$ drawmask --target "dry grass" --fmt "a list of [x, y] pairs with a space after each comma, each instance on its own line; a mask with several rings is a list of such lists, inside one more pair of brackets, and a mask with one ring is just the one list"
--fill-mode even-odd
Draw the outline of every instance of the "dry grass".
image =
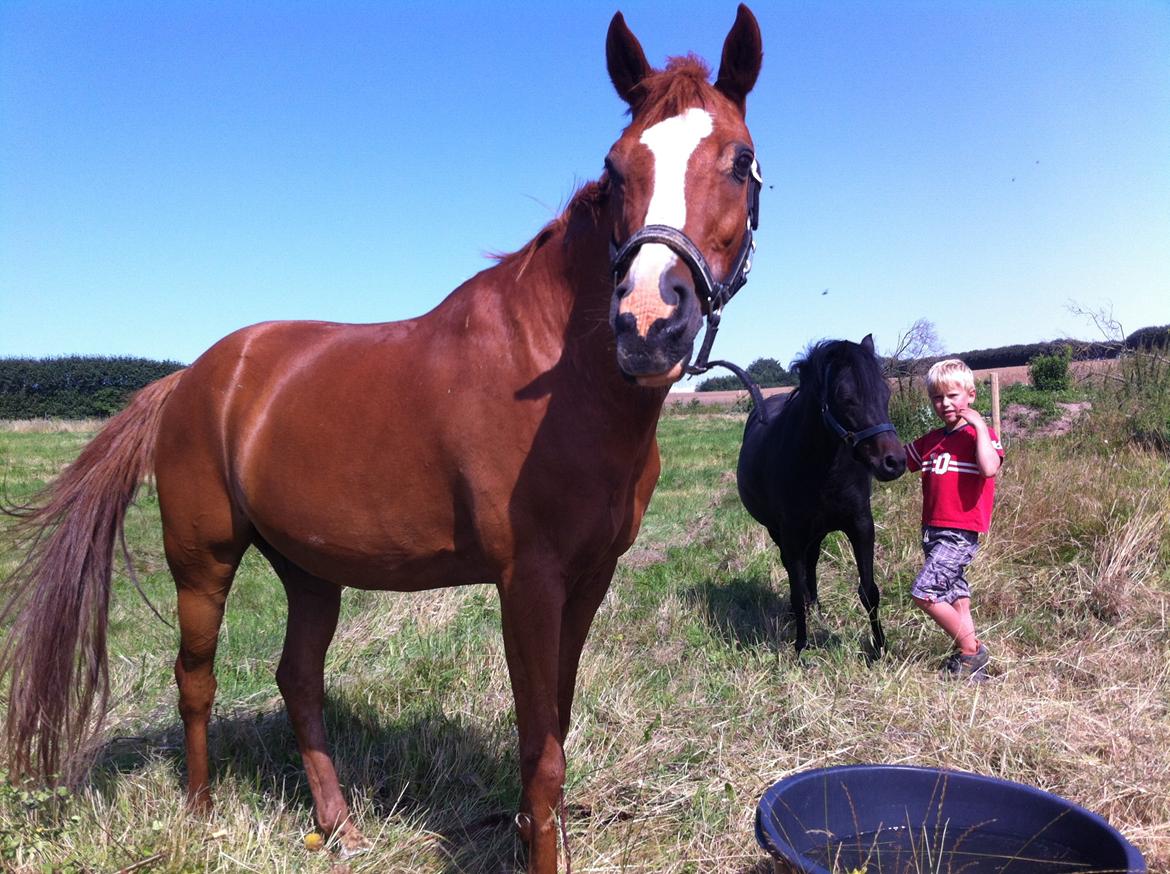
[[11, 419], [0, 419], [0, 432], [49, 434], [68, 433], [95, 433], [104, 423], [103, 419], [91, 419], [69, 420], [49, 418], [15, 420]]
[[[631, 561], [622, 564], [585, 649], [569, 749], [568, 830], [574, 872], [767, 872], [752, 832], [755, 805], [767, 785], [799, 769], [867, 761], [946, 766], [1029, 782], [1105, 815], [1144, 851], [1152, 871], [1170, 871], [1170, 475], [1164, 457], [1124, 447], [1099, 451], [1071, 436], [1009, 445], [993, 528], [972, 568], [976, 620], [993, 653], [993, 682], [972, 686], [941, 683], [935, 674], [947, 641], [913, 608], [906, 593], [918, 565], [918, 484], [908, 478], [877, 488], [878, 556], [890, 653], [873, 667], [860, 655], [868, 628], [855, 595], [852, 564], [840, 539], [827, 543], [820, 586], [824, 612], [809, 624], [816, 646], [801, 664], [792, 656], [786, 580], [775, 549], [739, 506], [732, 476], [742, 418], [689, 411], [668, 414], [661, 425], [664, 476]], [[181, 801], [181, 739], [170, 680], [173, 640], [123, 584], [115, 601], [113, 672], [116, 704], [92, 780], [69, 799], [22, 802], [11, 785], [0, 794], [0, 868], [114, 871], [145, 860], [149, 871], [512, 872], [523, 868], [509, 822], [518, 790], [514, 727], [494, 592], [480, 588], [391, 596], [348, 593], [341, 627], [329, 658], [329, 721], [342, 780], [375, 850], [346, 864], [301, 845], [312, 824], [307, 787], [270, 673], [279, 654], [283, 598], [261, 561], [249, 558], [233, 593], [219, 661], [220, 690], [213, 731], [217, 810], [207, 821], [187, 817]], [[148, 500], [130, 535], [153, 598], [174, 609], [159, 551], [156, 516]], [[10, 468], [19, 470], [24, 434], [2, 440]]]

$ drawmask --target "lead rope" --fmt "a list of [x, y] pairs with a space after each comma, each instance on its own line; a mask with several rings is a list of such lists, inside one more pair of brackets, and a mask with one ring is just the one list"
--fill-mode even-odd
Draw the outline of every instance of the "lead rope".
[[700, 375], [715, 367], [722, 367], [731, 371], [740, 381], [751, 396], [753, 404], [762, 424], [768, 424], [769, 418], [760, 386], [742, 369], [730, 361], [722, 360], [708, 361], [707, 357], [718, 329], [719, 313], [712, 312], [708, 319], [707, 331], [696, 363], [685, 368], [687, 375]]

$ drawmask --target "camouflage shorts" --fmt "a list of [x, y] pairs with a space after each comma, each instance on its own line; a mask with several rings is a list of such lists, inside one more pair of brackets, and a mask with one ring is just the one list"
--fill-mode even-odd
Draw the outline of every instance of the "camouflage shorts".
[[912, 596], [924, 601], [953, 603], [959, 598], [971, 598], [970, 584], [964, 572], [974, 557], [978, 548], [978, 533], [959, 529], [924, 526], [922, 543], [925, 556], [925, 565], [915, 580], [911, 592]]

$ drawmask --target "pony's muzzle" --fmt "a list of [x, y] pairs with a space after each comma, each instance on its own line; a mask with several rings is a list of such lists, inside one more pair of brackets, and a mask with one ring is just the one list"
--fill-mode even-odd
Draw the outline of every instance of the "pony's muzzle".
[[878, 480], [885, 482], [895, 480], [906, 471], [905, 450], [894, 432], [886, 432], [869, 441], [865, 441], [857, 447], [861, 452], [863, 461]]

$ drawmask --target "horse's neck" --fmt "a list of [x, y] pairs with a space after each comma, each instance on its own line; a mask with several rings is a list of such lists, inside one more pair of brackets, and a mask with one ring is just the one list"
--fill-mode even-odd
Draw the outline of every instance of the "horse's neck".
[[639, 424], [654, 430], [666, 392], [629, 385], [621, 376], [617, 363], [609, 312], [613, 286], [610, 273], [606, 210], [577, 205], [567, 219], [548, 231], [534, 250], [511, 256], [495, 268], [500, 307], [515, 332], [549, 363], [541, 378], [542, 390], [572, 394], [579, 403], [603, 408], [627, 419], [627, 426], [635, 430]]

